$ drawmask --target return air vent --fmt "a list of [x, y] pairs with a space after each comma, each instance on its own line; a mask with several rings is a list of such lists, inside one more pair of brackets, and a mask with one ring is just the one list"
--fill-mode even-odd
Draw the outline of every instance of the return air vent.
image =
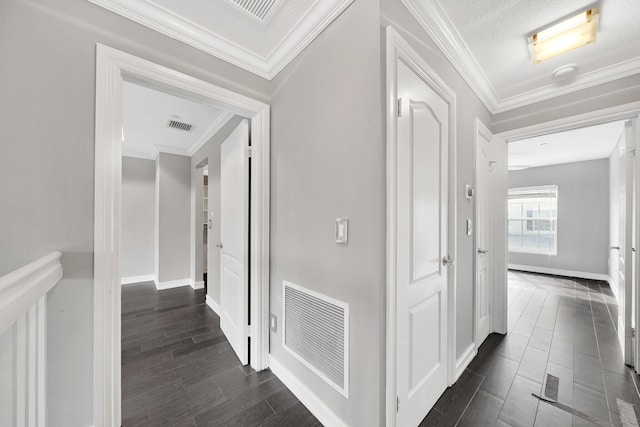
[[264, 21], [266, 17], [273, 8], [278, 1], [279, 0], [230, 0], [234, 3], [239, 7], [253, 16], [257, 18], [262, 21]]
[[171, 119], [168, 122], [167, 127], [172, 128], [184, 131], [190, 131], [193, 127], [193, 125]]
[[348, 305], [344, 303], [283, 280], [283, 318], [284, 322], [283, 331], [283, 347], [320, 377], [344, 396], [348, 398], [348, 350], [349, 346], [348, 335]]

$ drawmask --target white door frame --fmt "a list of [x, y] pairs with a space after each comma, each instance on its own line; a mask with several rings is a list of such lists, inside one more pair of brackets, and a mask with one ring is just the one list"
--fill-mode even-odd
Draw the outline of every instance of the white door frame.
[[[504, 140], [507, 144], [511, 141], [583, 127], [590, 126], [612, 121], [631, 119], [637, 118], [640, 113], [640, 101], [629, 103], [592, 111], [572, 116], [557, 119], [503, 132], [496, 135]], [[505, 282], [503, 292], [507, 292], [507, 283]], [[506, 205], [506, 191], [502, 196]], [[636, 156], [636, 162], [640, 162], [640, 156]], [[639, 197], [636, 197], [636, 204], [640, 203]], [[636, 232], [640, 231], [640, 227], [636, 227]], [[636, 277], [635, 284], [640, 283]], [[636, 137], [639, 133], [636, 129]], [[637, 275], [639, 269], [635, 269]], [[509, 250], [505, 246], [505, 251]], [[506, 170], [502, 171], [506, 174]], [[638, 320], [638, 312], [636, 316]]]
[[[396, 332], [396, 237], [396, 162], [397, 76], [396, 63], [400, 59], [425, 80], [429, 86], [449, 104], [449, 141], [448, 240], [449, 255], [456, 261], [457, 214], [456, 205], [456, 95], [420, 56], [392, 26], [386, 26], [386, 35], [387, 140], [386, 205], [387, 220], [386, 253], [386, 406], [386, 426], [392, 427], [396, 426], [397, 398], [396, 365], [397, 361]], [[448, 268], [448, 301], [447, 362], [448, 381], [451, 385], [456, 379], [455, 321], [456, 293], [455, 289], [456, 277], [456, 264]]]
[[226, 110], [250, 119], [252, 140], [251, 211], [250, 223], [251, 233], [250, 255], [251, 310], [252, 328], [251, 341], [252, 367], [257, 370], [268, 368], [269, 338], [268, 322], [269, 310], [269, 250], [270, 118], [270, 106], [256, 100], [101, 44], [97, 44], [96, 58], [95, 175], [94, 230], [94, 426], [107, 427], [121, 424], [121, 374], [120, 363], [121, 337], [120, 300], [121, 292], [119, 265], [120, 248], [122, 101], [122, 80], [142, 81], [153, 86], [194, 94]]

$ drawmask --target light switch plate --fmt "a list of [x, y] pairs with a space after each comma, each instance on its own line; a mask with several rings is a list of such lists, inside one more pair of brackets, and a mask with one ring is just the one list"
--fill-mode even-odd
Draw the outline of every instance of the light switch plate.
[[335, 233], [336, 243], [344, 244], [348, 244], [348, 230], [349, 218], [337, 218], [336, 221], [336, 226]]

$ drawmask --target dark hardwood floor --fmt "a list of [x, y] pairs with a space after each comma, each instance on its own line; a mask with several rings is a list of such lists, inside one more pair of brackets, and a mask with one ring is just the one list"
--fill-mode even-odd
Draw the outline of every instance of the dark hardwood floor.
[[123, 286], [122, 291], [122, 404], [123, 426], [199, 426], [322, 426], [313, 416], [269, 370], [256, 372], [247, 366], [242, 366], [219, 327], [219, 318], [204, 302], [204, 290], [195, 291], [188, 287], [157, 291], [153, 282]]
[[[639, 379], [623, 362], [616, 331], [617, 306], [608, 284], [604, 282], [516, 272], [509, 272], [509, 293], [508, 332], [506, 336], [491, 334], [479, 350], [479, 353], [457, 382], [445, 392], [425, 419], [421, 426], [574, 426], [623, 426], [620, 414], [625, 402], [634, 406], [625, 406], [640, 420], [640, 400], [634, 382]], [[559, 403], [549, 403], [535, 398], [534, 394]], [[625, 423], [624, 427], [638, 424]]]

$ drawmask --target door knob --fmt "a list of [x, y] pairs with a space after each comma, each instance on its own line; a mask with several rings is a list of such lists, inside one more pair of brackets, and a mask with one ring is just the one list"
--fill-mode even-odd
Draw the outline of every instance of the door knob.
[[489, 250], [478, 249], [478, 254], [485, 254], [489, 253]]
[[216, 247], [220, 248], [221, 250], [223, 247], [223, 243], [221, 242], [217, 244]]
[[452, 266], [454, 265], [454, 261], [451, 257], [447, 255], [448, 256], [443, 257], [442, 262], [443, 266]]

